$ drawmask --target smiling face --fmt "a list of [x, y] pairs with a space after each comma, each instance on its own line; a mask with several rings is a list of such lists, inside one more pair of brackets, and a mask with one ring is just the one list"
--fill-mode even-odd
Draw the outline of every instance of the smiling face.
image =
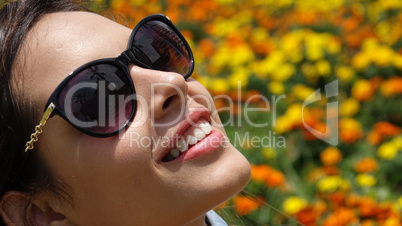
[[[245, 158], [225, 139], [226, 135], [215, 109], [212, 98], [206, 89], [192, 78], [186, 80], [179, 74], [146, 69], [130, 64], [129, 71], [132, 78], [138, 99], [136, 114], [131, 125], [118, 135], [106, 138], [97, 138], [86, 135], [74, 128], [59, 116], [52, 117], [45, 126], [34, 151], [38, 151], [56, 178], [68, 185], [73, 204], [61, 203], [50, 197], [38, 196], [47, 199], [49, 207], [77, 225], [164, 225], [180, 225], [203, 220], [203, 214], [236, 193], [244, 187], [249, 178], [249, 165]], [[58, 84], [74, 69], [90, 61], [103, 58], [116, 57], [126, 49], [131, 30], [95, 14], [83, 12], [47, 14], [37, 23], [26, 39], [18, 59], [24, 62], [22, 82], [26, 97], [37, 107], [37, 115], [41, 115], [47, 100]]]

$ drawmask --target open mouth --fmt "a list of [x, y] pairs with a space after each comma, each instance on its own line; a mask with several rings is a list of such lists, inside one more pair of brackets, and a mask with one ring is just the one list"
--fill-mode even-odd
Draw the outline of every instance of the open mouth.
[[210, 134], [213, 129], [209, 122], [205, 120], [200, 120], [196, 125], [186, 130], [186, 131], [182, 137], [180, 137], [176, 143], [176, 147], [173, 147], [162, 160], [162, 162], [168, 162], [173, 160], [177, 158], [182, 154], [187, 151], [193, 146], [203, 139], [209, 134]]

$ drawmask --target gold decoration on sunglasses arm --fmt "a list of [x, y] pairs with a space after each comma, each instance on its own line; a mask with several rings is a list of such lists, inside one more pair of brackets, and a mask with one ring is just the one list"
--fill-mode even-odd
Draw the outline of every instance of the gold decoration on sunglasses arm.
[[38, 141], [38, 136], [43, 132], [43, 128], [47, 121], [50, 117], [51, 114], [55, 108], [55, 105], [52, 103], [50, 103], [45, 112], [40, 122], [36, 127], [35, 125], [35, 132], [30, 135], [30, 141], [27, 142], [25, 146], [25, 152], [29, 151], [27, 150], [32, 150], [34, 147], [34, 143]]

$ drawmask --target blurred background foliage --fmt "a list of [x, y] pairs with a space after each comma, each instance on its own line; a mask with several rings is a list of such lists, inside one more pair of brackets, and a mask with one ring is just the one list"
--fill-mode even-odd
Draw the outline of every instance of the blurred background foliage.
[[[230, 139], [249, 160], [252, 168], [252, 178], [245, 191], [220, 206], [219, 211], [231, 224], [242, 225], [365, 225], [401, 225], [402, 195], [402, 113], [402, 1], [398, 0], [231, 0], [205, 0], [201, 1], [183, 0], [94, 0], [90, 3], [92, 9], [133, 28], [138, 21], [149, 14], [163, 13], [169, 16], [187, 38], [195, 54], [196, 67], [193, 77], [206, 86], [213, 95]], [[317, 131], [329, 131], [329, 136], [338, 133], [339, 143], [333, 147], [307, 131], [305, 124]], [[326, 122], [331, 113], [327, 107], [329, 102], [337, 103], [338, 109], [332, 113], [339, 121], [335, 127], [329, 127]], [[325, 98], [325, 85], [334, 81], [338, 81], [338, 96]], [[303, 108], [303, 102], [311, 95], [322, 99]], [[250, 105], [260, 111], [245, 111]], [[265, 125], [261, 127], [251, 125], [250, 121]], [[226, 94], [230, 99], [218, 98]]]

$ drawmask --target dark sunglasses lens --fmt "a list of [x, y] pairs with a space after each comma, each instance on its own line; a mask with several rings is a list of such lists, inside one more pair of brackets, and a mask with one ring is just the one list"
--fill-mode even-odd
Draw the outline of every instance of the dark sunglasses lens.
[[78, 127], [95, 134], [105, 134], [117, 132], [126, 125], [135, 110], [135, 95], [131, 83], [123, 71], [114, 65], [110, 64], [98, 64], [87, 68], [76, 74], [66, 85], [59, 94], [58, 100], [61, 107], [65, 113], [65, 117], [73, 124]]
[[189, 50], [178, 34], [170, 27], [166, 24], [160, 21], [148, 21], [141, 26], [137, 31], [133, 39], [132, 48], [137, 59], [150, 68], [162, 71], [175, 72], [185, 76], [189, 74], [193, 64]]

